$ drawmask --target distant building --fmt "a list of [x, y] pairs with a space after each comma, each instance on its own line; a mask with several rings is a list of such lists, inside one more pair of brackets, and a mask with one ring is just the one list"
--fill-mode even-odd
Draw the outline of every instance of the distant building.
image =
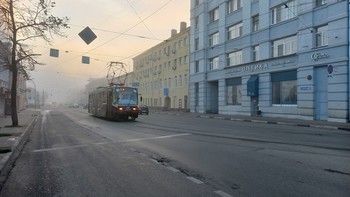
[[268, 117], [280, 117], [345, 122], [349, 121], [349, 8], [348, 1], [336, 0], [290, 0], [286, 1], [276, 0], [264, 1], [260, 0], [220, 0], [216, 1], [202, 0], [191, 0], [190, 89], [190, 107], [192, 112], [206, 113], [235, 114], [251, 116], [261, 115]]
[[5, 44], [0, 40], [0, 117], [3, 116], [5, 116], [7, 110], [8, 112], [10, 105], [10, 72], [8, 66], [8, 64], [6, 58], [8, 53], [10, 52], [8, 46]]
[[168, 39], [147, 50], [141, 54], [133, 58], [133, 69], [134, 73], [133, 78], [133, 84], [138, 87], [141, 99], [142, 96], [142, 103], [154, 107], [158, 107], [166, 109], [189, 110], [188, 88], [189, 70], [189, 33], [190, 29], [185, 22], [182, 22], [180, 26], [180, 30], [178, 33], [176, 29], [171, 30], [171, 37]]
[[[11, 48], [10, 43], [1, 41], [0, 39], [0, 116], [8, 115], [11, 114], [11, 93], [12, 75], [11, 71], [9, 69], [9, 59], [11, 51], [10, 48]], [[20, 71], [18, 72], [17, 81], [17, 99], [16, 97], [17, 105], [17, 109], [20, 111], [25, 109], [26, 107], [26, 79], [27, 75], [26, 75], [25, 71]]]

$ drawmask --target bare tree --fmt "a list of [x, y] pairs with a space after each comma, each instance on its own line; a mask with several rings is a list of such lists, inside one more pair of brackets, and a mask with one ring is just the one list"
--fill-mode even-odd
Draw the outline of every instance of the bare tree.
[[25, 45], [25, 42], [39, 38], [44, 40], [49, 43], [51, 43], [54, 35], [65, 36], [61, 30], [63, 28], [69, 28], [67, 24], [69, 19], [66, 17], [61, 18], [50, 15], [51, 10], [55, 7], [55, 2], [51, 0], [0, 0], [0, 25], [4, 30], [6, 39], [8, 40], [11, 46], [10, 54], [8, 56], [5, 60], [12, 74], [11, 95], [11, 110], [12, 126], [18, 126], [17, 101], [16, 103], [17, 93], [17, 77], [19, 72], [20, 72], [27, 76], [27, 71], [32, 71], [39, 63], [35, 58], [41, 54], [35, 54], [28, 45]]

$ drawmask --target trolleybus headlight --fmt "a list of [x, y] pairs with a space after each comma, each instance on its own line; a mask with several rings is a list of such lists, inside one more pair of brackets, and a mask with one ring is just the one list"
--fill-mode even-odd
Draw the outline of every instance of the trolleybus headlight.
[[139, 109], [137, 107], [133, 107], [132, 109], [133, 111], [137, 111]]
[[120, 110], [118, 111], [123, 111], [123, 108], [121, 107], [117, 108]]

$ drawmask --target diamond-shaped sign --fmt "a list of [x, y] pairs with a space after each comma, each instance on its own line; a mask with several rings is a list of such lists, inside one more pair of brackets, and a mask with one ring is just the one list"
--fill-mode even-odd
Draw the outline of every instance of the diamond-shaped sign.
[[90, 57], [86, 56], [82, 56], [82, 63], [85, 64], [90, 64]]
[[59, 51], [60, 50], [51, 48], [50, 51], [50, 56], [53, 57], [59, 57]]
[[91, 42], [97, 38], [97, 37], [92, 30], [88, 27], [85, 28], [85, 29], [81, 31], [78, 35], [82, 38], [87, 45], [91, 43]]

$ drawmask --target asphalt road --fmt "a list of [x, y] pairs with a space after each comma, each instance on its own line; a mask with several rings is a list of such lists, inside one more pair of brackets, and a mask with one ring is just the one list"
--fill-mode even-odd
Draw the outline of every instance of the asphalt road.
[[55, 111], [45, 111], [41, 122], [36, 125], [30, 138], [9, 177], [0, 196], [221, 196], [350, 196], [350, 133], [346, 132], [323, 129], [255, 123], [237, 122], [225, 120], [198, 118], [185, 114], [180, 116], [160, 114], [141, 115], [136, 121], [120, 122], [108, 121], [90, 116], [86, 111], [79, 109], [68, 109]]

